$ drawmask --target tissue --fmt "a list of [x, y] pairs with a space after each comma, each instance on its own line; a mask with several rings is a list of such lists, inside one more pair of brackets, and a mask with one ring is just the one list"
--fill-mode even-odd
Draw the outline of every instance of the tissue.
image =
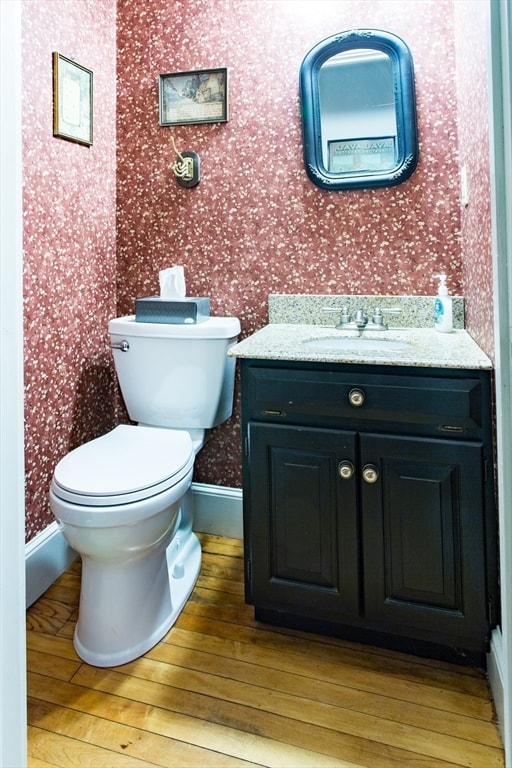
[[183, 266], [176, 266], [159, 271], [160, 298], [183, 298], [186, 294], [186, 290], [184, 272]]
[[186, 290], [183, 266], [176, 266], [159, 271], [160, 296], [156, 296], [136, 299], [135, 306], [135, 318], [137, 322], [179, 324], [194, 324], [206, 321], [210, 316], [210, 299], [206, 297], [186, 298]]

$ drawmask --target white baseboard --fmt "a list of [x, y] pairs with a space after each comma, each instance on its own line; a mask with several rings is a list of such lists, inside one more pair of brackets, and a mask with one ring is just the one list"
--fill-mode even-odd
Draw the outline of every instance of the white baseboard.
[[504, 734], [503, 729], [505, 709], [504, 699], [505, 685], [505, 678], [503, 672], [503, 641], [501, 631], [499, 628], [492, 631], [490, 650], [487, 656], [487, 670], [489, 682], [496, 711], [498, 724], [503, 742], [504, 740]]
[[192, 483], [192, 489], [194, 501], [194, 530], [198, 532], [209, 533], [230, 538], [243, 539], [242, 490], [234, 488], [198, 483]]
[[[27, 608], [41, 596], [72, 563], [78, 555], [74, 550], [70, 548], [61, 533], [55, 521], [27, 543], [25, 549], [26, 589], [26, 604]], [[242, 520], [242, 490], [233, 488], [196, 483], [192, 483], [192, 490], [194, 501], [194, 531], [241, 539], [243, 535]]]
[[72, 563], [78, 555], [67, 543], [61, 533], [56, 522], [53, 522], [45, 529], [34, 537], [25, 547], [26, 593], [26, 604], [27, 608], [45, 592], [51, 585]]

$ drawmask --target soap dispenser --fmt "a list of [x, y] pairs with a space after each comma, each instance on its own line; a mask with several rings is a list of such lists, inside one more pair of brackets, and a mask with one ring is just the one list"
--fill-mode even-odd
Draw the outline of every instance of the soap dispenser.
[[442, 274], [437, 276], [439, 279], [438, 293], [435, 299], [435, 328], [437, 331], [447, 333], [452, 332], [453, 328], [452, 309], [452, 299], [448, 293], [448, 289], [446, 285], [446, 274]]

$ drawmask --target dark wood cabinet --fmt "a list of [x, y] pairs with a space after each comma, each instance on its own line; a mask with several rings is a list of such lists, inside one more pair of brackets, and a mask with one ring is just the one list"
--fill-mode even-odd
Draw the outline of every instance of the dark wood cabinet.
[[437, 371], [348, 365], [300, 364], [242, 360], [242, 416], [244, 447], [244, 526], [246, 569], [246, 598], [260, 619], [458, 660], [478, 661], [487, 649], [490, 629], [495, 622], [496, 572], [490, 403], [490, 384], [487, 371]]
[[355, 463], [356, 443], [354, 432], [251, 423], [249, 427], [251, 473], [254, 478], [249, 495], [250, 533], [251, 603], [284, 608], [294, 606], [298, 610], [333, 618], [359, 612], [359, 572], [357, 490], [354, 482], [344, 483], [337, 481], [337, 466], [345, 458]]

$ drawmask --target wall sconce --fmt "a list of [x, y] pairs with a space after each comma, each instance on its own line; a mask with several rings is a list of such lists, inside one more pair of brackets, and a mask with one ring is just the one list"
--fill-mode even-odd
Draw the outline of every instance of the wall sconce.
[[191, 188], [197, 185], [200, 180], [200, 159], [198, 153], [191, 151], [187, 151], [180, 153], [176, 146], [173, 135], [171, 141], [175, 152], [178, 158], [171, 167], [174, 174], [179, 185], [186, 188]]

